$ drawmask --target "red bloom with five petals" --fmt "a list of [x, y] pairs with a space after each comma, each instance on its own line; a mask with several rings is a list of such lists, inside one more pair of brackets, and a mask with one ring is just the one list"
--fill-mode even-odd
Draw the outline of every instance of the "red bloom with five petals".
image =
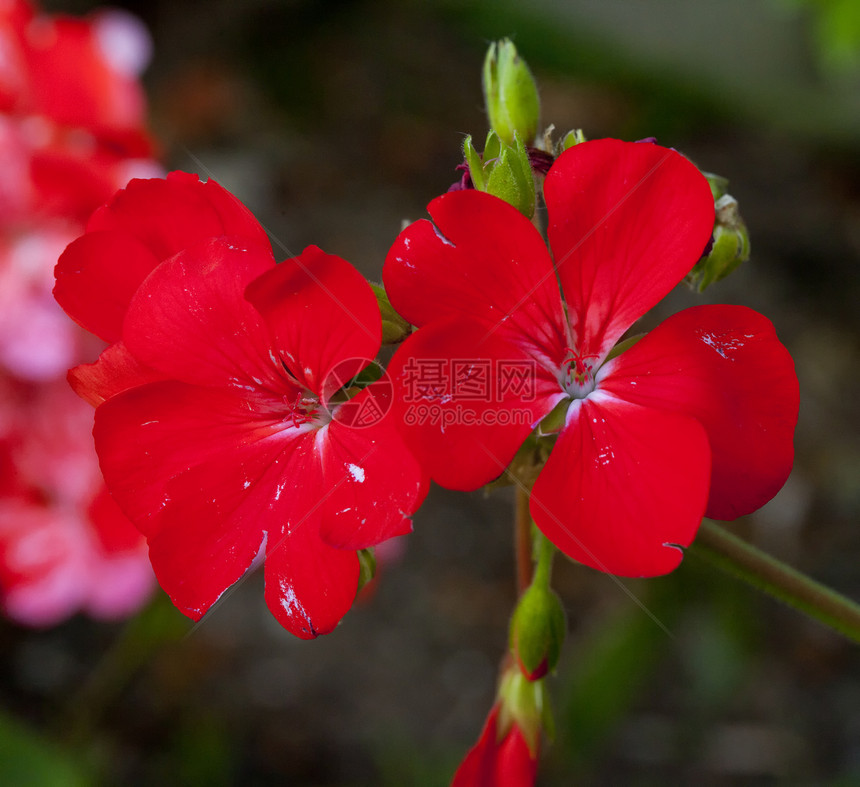
[[381, 321], [374, 293], [356, 270], [343, 260], [310, 246], [302, 255], [276, 265], [262, 229], [240, 203], [213, 182], [199, 183], [194, 177], [175, 172], [164, 181], [136, 181], [91, 219], [87, 234], [71, 245], [58, 263], [56, 297], [77, 321], [114, 343], [92, 367], [76, 369], [71, 378], [80, 394], [97, 404], [94, 438], [107, 484], [115, 499], [147, 538], [155, 574], [180, 609], [196, 620], [265, 553], [266, 597], [271, 611], [289, 631], [306, 638], [330, 631], [350, 607], [357, 590], [360, 563], [355, 552], [411, 530], [409, 518], [427, 491], [423, 475], [387, 417], [357, 429], [350, 418], [375, 395], [374, 385], [350, 399], [350, 409], [332, 401], [331, 373], [336, 369], [340, 381], [359, 371], [380, 349]]
[[[668, 293], [698, 260], [711, 234], [714, 218], [713, 200], [707, 182], [687, 158], [653, 144], [600, 140], [574, 146], [556, 161], [544, 183], [551, 257], [533, 225], [508, 204], [478, 191], [444, 194], [428, 207], [434, 222], [418, 221], [402, 232], [385, 261], [384, 280], [393, 306], [420, 329], [399, 349], [391, 366], [404, 437], [435, 480], [451, 488], [474, 489], [499, 476], [526, 437], [562, 401], [564, 424], [531, 493], [531, 513], [539, 528], [571, 558], [610, 573], [635, 576], [657, 575], [676, 568], [703, 515], [727, 520], [756, 509], [778, 492], [791, 469], [799, 395], [793, 363], [767, 318], [740, 306], [698, 306], [676, 314], [617, 357], [607, 357], [632, 324]], [[532, 370], [527, 391], [492, 384], [482, 401], [458, 399], [456, 383], [449, 375], [446, 386], [426, 386], [419, 397], [424, 417], [416, 417], [416, 402], [409, 402], [410, 375], [423, 358], [468, 369], [491, 369], [498, 384], [500, 363]]]

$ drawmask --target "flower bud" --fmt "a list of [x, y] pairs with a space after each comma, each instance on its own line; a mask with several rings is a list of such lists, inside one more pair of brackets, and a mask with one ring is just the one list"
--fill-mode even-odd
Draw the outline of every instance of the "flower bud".
[[566, 615], [561, 601], [555, 592], [547, 586], [534, 582], [522, 595], [513, 614], [510, 630], [510, 647], [523, 675], [529, 680], [534, 681], [542, 677], [555, 668], [559, 658], [566, 631]]
[[536, 84], [526, 63], [518, 54], [514, 45], [507, 38], [491, 45], [484, 60], [483, 77], [483, 89], [490, 126], [506, 144], [513, 145], [515, 133], [528, 144], [532, 143], [536, 135], [539, 119], [539, 100]]
[[[724, 278], [734, 271], [741, 263], [749, 259], [750, 253], [749, 235], [745, 224], [739, 213], [737, 201], [730, 194], [724, 193], [715, 201], [715, 223], [712, 242], [707, 254], [696, 265], [688, 276], [688, 281], [701, 292], [710, 285]], [[718, 193], [726, 187], [727, 181], [721, 183], [713, 181], [709, 178], [713, 193]]]
[[727, 178], [713, 173], [703, 171], [702, 173], [708, 182], [711, 189], [714, 200], [717, 201], [726, 194], [729, 182]]

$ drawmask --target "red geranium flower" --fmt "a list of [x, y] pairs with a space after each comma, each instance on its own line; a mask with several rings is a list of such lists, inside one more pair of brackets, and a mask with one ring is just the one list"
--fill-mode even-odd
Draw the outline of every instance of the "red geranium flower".
[[[498, 476], [539, 422], [563, 401], [563, 422], [550, 456], [533, 487], [530, 512], [540, 529], [571, 558], [619, 575], [656, 575], [675, 569], [704, 515], [727, 520], [756, 509], [778, 492], [791, 469], [799, 390], [791, 359], [766, 318], [741, 306], [698, 306], [676, 314], [616, 358], [608, 355], [630, 326], [670, 291], [698, 260], [710, 236], [714, 219], [713, 199], [703, 175], [680, 154], [651, 144], [601, 140], [575, 146], [558, 158], [544, 182], [551, 256], [533, 224], [501, 200], [476, 191], [451, 192], [428, 206], [436, 226], [424, 219], [405, 229], [389, 253], [383, 274], [392, 305], [421, 329], [404, 343], [391, 364], [404, 436], [432, 477], [445, 487], [475, 489]], [[479, 397], [482, 376], [489, 380]]]
[[358, 550], [410, 531], [409, 517], [426, 493], [424, 477], [387, 417], [356, 424], [361, 407], [385, 404], [385, 387], [369, 386], [344, 405], [331, 396], [374, 357], [380, 348], [381, 320], [374, 292], [346, 261], [313, 247], [277, 266], [263, 231], [237, 200], [211, 181], [203, 185], [192, 176], [174, 173], [164, 181], [135, 181], [90, 221], [89, 232], [69, 247], [58, 264], [56, 295], [75, 319], [114, 343], [95, 365], [74, 371], [73, 382], [81, 394], [97, 404], [94, 436], [106, 482], [115, 499], [148, 539], [152, 564], [161, 584], [181, 610], [196, 620], [265, 553], [266, 601], [282, 625], [306, 639], [331, 630], [351, 606], [359, 582]]

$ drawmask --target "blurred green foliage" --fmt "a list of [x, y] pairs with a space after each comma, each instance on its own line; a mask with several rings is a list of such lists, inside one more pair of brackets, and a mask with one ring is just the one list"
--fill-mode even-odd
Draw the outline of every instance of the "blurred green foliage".
[[855, 0], [781, 0], [791, 7], [804, 10], [811, 15], [815, 40], [819, 57], [825, 67], [844, 74], [853, 72], [854, 76], [860, 75], [860, 10], [860, 4]]
[[41, 733], [31, 729], [12, 717], [0, 713], [0, 784], [18, 787], [85, 787], [93, 783], [91, 776], [81, 762], [73, 755], [52, 742]]

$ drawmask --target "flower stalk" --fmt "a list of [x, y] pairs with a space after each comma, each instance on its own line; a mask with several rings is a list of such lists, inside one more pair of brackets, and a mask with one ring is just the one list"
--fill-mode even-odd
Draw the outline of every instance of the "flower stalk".
[[532, 521], [529, 506], [529, 493], [527, 489], [517, 485], [515, 495], [515, 526], [514, 541], [516, 560], [517, 582], [518, 594], [522, 594], [530, 585], [532, 580], [533, 564], [532, 550], [533, 546], [532, 537]]
[[751, 545], [713, 522], [704, 520], [695, 541], [689, 551], [739, 579], [789, 605], [856, 642], [860, 643], [860, 605]]

